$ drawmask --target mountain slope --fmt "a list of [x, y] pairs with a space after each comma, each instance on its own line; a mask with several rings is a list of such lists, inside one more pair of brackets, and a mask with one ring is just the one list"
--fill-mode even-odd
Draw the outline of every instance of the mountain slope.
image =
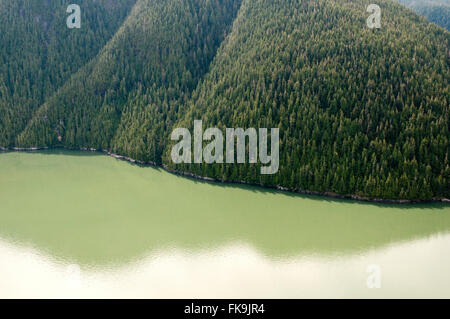
[[163, 134], [174, 120], [172, 118], [178, 114], [180, 102], [187, 100], [202, 76], [207, 72], [209, 65], [232, 22], [239, 6], [239, 0], [217, 0], [185, 1], [173, 0], [162, 1], [152, 0], [140, 0], [134, 7], [124, 24], [113, 38], [103, 49], [99, 56], [71, 78], [67, 84], [46, 102], [18, 140], [20, 146], [44, 145], [49, 146], [58, 144], [58, 137], [63, 145], [73, 147], [89, 147], [111, 149], [125, 155], [160, 163], [163, 143]]
[[81, 8], [82, 29], [67, 29], [66, 20], [69, 15], [66, 11], [67, 7], [71, 2], [59, 0], [46, 0], [42, 1], [28, 0], [0, 1], [0, 146], [13, 146], [16, 135], [23, 129], [35, 110], [60, 87], [64, 84], [71, 75], [95, 56], [116, 31], [128, 13], [135, 0], [127, 0], [116, 3], [110, 0], [88, 1], [90, 0], [77, 1]]
[[429, 21], [433, 22], [442, 27], [450, 31], [450, 0], [399, 0], [399, 2], [409, 7], [415, 11], [419, 14], [425, 16]]
[[258, 167], [250, 165], [173, 165], [169, 157], [170, 149], [166, 151], [165, 162], [170, 168], [192, 172], [199, 175], [228, 180], [239, 180], [273, 186], [280, 185], [286, 188], [383, 198], [428, 199], [432, 197], [449, 197], [449, 108], [449, 34], [418, 17], [391, 1], [379, 1], [383, 13], [382, 28], [371, 30], [365, 26], [367, 1], [307, 1], [287, 0], [283, 1], [254, 0], [244, 2], [232, 32], [221, 48], [206, 79], [195, 93], [189, 112], [177, 126], [192, 128], [194, 119], [202, 119], [205, 127], [278, 127], [280, 131], [280, 172], [275, 175], [260, 175]]
[[[221, 0], [183, 1], [175, 0], [168, 3], [161, 3], [162, 8], [172, 5], [178, 10], [176, 16], [169, 16], [174, 12], [168, 12], [166, 16], [162, 16], [158, 26], [153, 33], [160, 51], [155, 55], [150, 54], [150, 66], [148, 84], [128, 103], [121, 116], [121, 120], [116, 133], [110, 147], [114, 152], [147, 161], [160, 163], [163, 150], [168, 141], [167, 136], [173, 125], [184, 112], [185, 105], [199, 82], [207, 72], [219, 46], [229, 31], [239, 8], [241, 0]], [[172, 37], [171, 41], [165, 42]], [[150, 52], [154, 51], [151, 46]]]
[[[379, 0], [382, 11], [382, 28], [370, 30], [366, 25], [368, 0], [311, 0], [138, 0], [119, 30], [91, 61], [85, 64], [62, 85], [45, 95], [45, 101], [13, 144], [21, 147], [64, 146], [78, 148], [102, 148], [139, 160], [165, 164], [170, 168], [219, 179], [242, 181], [270, 186], [282, 186], [289, 189], [357, 195], [374, 198], [411, 199], [449, 198], [449, 114], [450, 82], [449, 33], [393, 1]], [[170, 134], [175, 127], [192, 127], [193, 120], [204, 120], [204, 127], [280, 128], [280, 171], [274, 175], [259, 175], [259, 165], [202, 164], [174, 165], [170, 158]]]

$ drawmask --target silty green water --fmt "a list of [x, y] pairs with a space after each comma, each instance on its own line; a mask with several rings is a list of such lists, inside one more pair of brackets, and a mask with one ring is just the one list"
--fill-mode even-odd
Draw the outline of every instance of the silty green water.
[[395, 245], [446, 236], [450, 233], [450, 206], [445, 204], [391, 205], [366, 203], [293, 194], [254, 187], [204, 182], [172, 175], [158, 168], [138, 166], [97, 153], [62, 151], [47, 151], [34, 153], [0, 153], [0, 239], [14, 245], [31, 247], [56, 260], [97, 268], [129, 265], [152, 253], [175, 249], [191, 253], [210, 251], [235, 244], [247, 245], [268, 260], [283, 260], [313, 256], [330, 260], [361, 255]]

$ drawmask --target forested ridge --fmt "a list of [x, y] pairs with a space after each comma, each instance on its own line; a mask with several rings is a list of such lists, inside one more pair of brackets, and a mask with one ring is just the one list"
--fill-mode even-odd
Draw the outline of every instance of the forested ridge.
[[[120, 26], [101, 32], [94, 28], [91, 39], [103, 39], [102, 48], [88, 49], [77, 42], [82, 49], [72, 61], [53, 59], [59, 68], [67, 68], [67, 73], [47, 73], [57, 75], [51, 86], [27, 86], [26, 82], [38, 72], [51, 72], [51, 66], [28, 70], [7, 60], [11, 48], [0, 50], [3, 63], [0, 78], [0, 115], [10, 114], [0, 121], [0, 146], [36, 147], [57, 146], [104, 149], [142, 161], [164, 164], [170, 168], [208, 177], [302, 190], [389, 199], [417, 199], [450, 198], [449, 133], [450, 64], [449, 33], [391, 0], [376, 1], [382, 9], [382, 28], [373, 30], [366, 27], [368, 1], [354, 0], [164, 0], [137, 0], [132, 9], [114, 7], [118, 17], [127, 12]], [[172, 164], [170, 134], [175, 127], [192, 128], [194, 120], [203, 120], [205, 127], [280, 128], [280, 171], [273, 175], [259, 175], [259, 165], [239, 164]], [[16, 70], [24, 76], [14, 82], [1, 80]], [[26, 114], [19, 124], [13, 123], [14, 113]], [[19, 98], [27, 98], [27, 104], [11, 99], [11, 91]], [[34, 57], [42, 57], [38, 47], [28, 53]], [[2, 48], [11, 41], [3, 36]], [[13, 14], [20, 14], [19, 8], [12, 8]], [[30, 32], [29, 38], [39, 43]], [[113, 2], [104, 0], [106, 7]], [[1, 21], [2, 30], [8, 27]]]

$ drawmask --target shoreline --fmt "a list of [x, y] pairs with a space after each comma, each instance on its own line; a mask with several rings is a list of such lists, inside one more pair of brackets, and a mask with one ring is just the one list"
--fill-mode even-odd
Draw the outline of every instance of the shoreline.
[[356, 195], [345, 195], [329, 192], [321, 192], [295, 189], [291, 189], [283, 186], [266, 186], [253, 183], [249, 183], [245, 181], [238, 181], [218, 179], [197, 175], [190, 172], [179, 171], [171, 169], [165, 164], [160, 165], [154, 162], [147, 162], [138, 160], [122, 155], [116, 154], [108, 150], [91, 148], [70, 148], [62, 146], [63, 147], [43, 147], [21, 148], [16, 147], [10, 148], [5, 148], [0, 146], [0, 152], [35, 152], [45, 150], [63, 150], [89, 152], [95, 152], [102, 153], [113, 158], [135, 164], [146, 166], [151, 166], [161, 168], [171, 174], [203, 181], [211, 183], [236, 184], [259, 187], [267, 189], [277, 190], [290, 193], [325, 197], [333, 199], [338, 199], [373, 203], [396, 204], [404, 205], [407, 204], [434, 203], [450, 203], [450, 199], [444, 198], [435, 198], [428, 200], [387, 199], [376, 198], [372, 198]]

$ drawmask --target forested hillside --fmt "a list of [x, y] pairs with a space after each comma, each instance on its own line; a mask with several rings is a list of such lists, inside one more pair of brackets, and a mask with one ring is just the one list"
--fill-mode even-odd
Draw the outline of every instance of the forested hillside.
[[[40, 147], [51, 146], [106, 149], [138, 160], [165, 164], [170, 168], [219, 179], [241, 181], [298, 190], [360, 195], [365, 197], [399, 199], [450, 198], [449, 133], [450, 64], [449, 33], [392, 0], [377, 1], [382, 10], [382, 28], [369, 30], [366, 25], [368, 0], [137, 0], [131, 12], [122, 7], [110, 7], [121, 18], [120, 12], [128, 14], [113, 35], [105, 31], [99, 33], [102, 23], [91, 31], [62, 29], [66, 40], [78, 33], [79, 41], [91, 33], [86, 43], [74, 42], [83, 48], [73, 60], [48, 65], [37, 62], [35, 68], [27, 69], [21, 64], [9, 63], [10, 40], [0, 33], [3, 67], [0, 77], [0, 146]], [[274, 175], [259, 175], [259, 165], [204, 164], [174, 165], [170, 158], [170, 135], [175, 126], [192, 129], [193, 121], [203, 119], [204, 127], [280, 128], [280, 171]], [[41, 57], [40, 40], [34, 39], [37, 26], [30, 22], [29, 30], [23, 31], [38, 48], [29, 50], [22, 43], [28, 57]], [[74, 49], [55, 44], [58, 57]], [[13, 122], [14, 112], [25, 115], [18, 124]], [[12, 82], [10, 75], [16, 71], [23, 77]], [[48, 83], [33, 78], [42, 73]], [[20, 8], [13, 7], [13, 13], [20, 16]], [[68, 15], [61, 9], [61, 20]], [[112, 1], [96, 2], [108, 6]], [[84, 48], [95, 43], [95, 49]], [[11, 92], [17, 92], [15, 101]]]
[[115, 33], [124, 20], [135, 1], [131, 0], [118, 1], [104, 0], [93, 1], [89, 0], [77, 1], [82, 10], [82, 29], [69, 30], [66, 25], [67, 15], [66, 10], [71, 1], [55, 0], [1, 0], [0, 5], [0, 146], [9, 146], [13, 145], [15, 137], [25, 126], [36, 109], [61, 86], [66, 82], [71, 75], [95, 56], [98, 52]]
[[182, 109], [201, 78], [208, 71], [209, 65], [231, 25], [239, 7], [240, 0], [206, 0], [190, 1], [168, 0], [139, 0], [122, 27], [96, 58], [71, 78], [68, 83], [46, 102], [18, 140], [19, 146], [46, 145], [56, 145], [59, 138], [64, 145], [74, 147], [80, 146], [109, 149], [134, 158], [161, 163], [162, 150], [167, 140], [166, 136], [173, 123], [182, 113]]
[[411, 8], [419, 14], [425, 16], [429, 21], [433, 22], [442, 27], [450, 31], [450, 0], [399, 0], [399, 2]]
[[289, 188], [386, 198], [426, 198], [449, 195], [448, 177], [450, 173], [448, 140], [449, 134], [449, 34], [415, 16], [391, 1], [379, 1], [383, 14], [382, 28], [378, 31], [365, 28], [365, 6], [370, 2], [356, 1], [287, 1], [252, 0], [244, 2], [233, 31], [221, 48], [206, 79], [196, 91], [189, 113], [177, 126], [192, 127], [193, 119], [203, 119], [205, 127], [279, 127], [281, 136], [280, 145], [280, 172], [274, 175], [260, 175], [258, 167], [250, 165], [173, 165], [167, 155], [165, 161], [173, 168], [188, 170], [199, 175], [271, 185], [281, 185]]

